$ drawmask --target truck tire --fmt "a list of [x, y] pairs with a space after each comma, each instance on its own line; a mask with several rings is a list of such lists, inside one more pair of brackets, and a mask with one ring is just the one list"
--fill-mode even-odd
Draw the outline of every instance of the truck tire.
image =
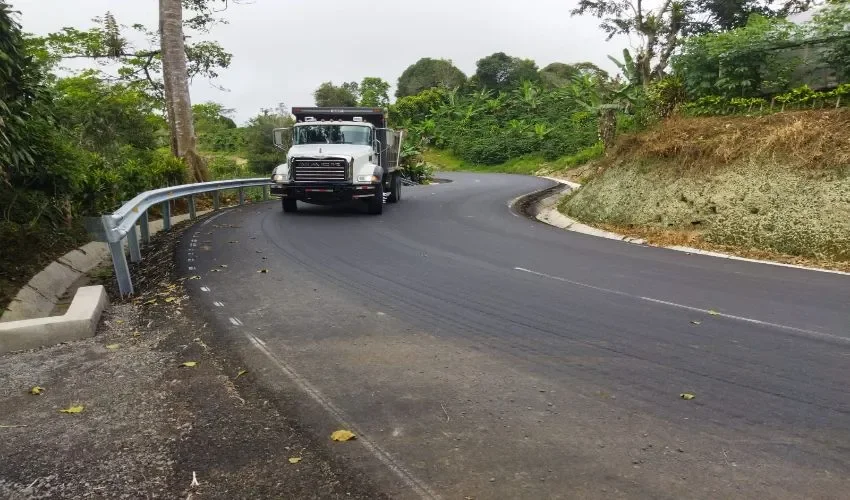
[[383, 209], [384, 196], [383, 183], [379, 183], [376, 187], [375, 193], [373, 197], [368, 199], [368, 213], [374, 215], [378, 215], [382, 213]]
[[293, 213], [298, 211], [297, 202], [293, 199], [282, 199], [282, 208], [284, 213]]
[[398, 203], [401, 199], [401, 194], [402, 184], [401, 177], [397, 172], [392, 175], [392, 185], [391, 192], [387, 200], [388, 203]]

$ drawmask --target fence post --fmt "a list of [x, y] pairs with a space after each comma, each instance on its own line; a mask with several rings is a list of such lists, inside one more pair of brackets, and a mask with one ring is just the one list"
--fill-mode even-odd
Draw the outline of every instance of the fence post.
[[162, 203], [162, 207], [163, 229], [165, 231], [170, 230], [171, 226], [170, 207], [170, 201], [167, 200]]
[[195, 219], [196, 217], [196, 206], [195, 199], [194, 195], [190, 195], [188, 200], [189, 204], [189, 211], [190, 219]]
[[149, 228], [148, 213], [146, 209], [141, 215], [140, 220], [139, 218], [142, 243], [146, 245], [150, 244], [150, 233]]
[[269, 199], [269, 191], [270, 189], [268, 185], [264, 185], [262, 188], [263, 194], [263, 199], [264, 201], [268, 201]]
[[136, 227], [134, 224], [130, 229], [127, 236], [131, 262], [136, 263], [140, 262], [142, 260], [138, 236], [136, 232]]
[[[108, 241], [109, 248], [117, 281], [119, 286], [119, 291], [122, 297], [128, 295], [133, 294], [133, 287], [131, 278], [124, 251], [122, 241], [113, 242]], [[110, 216], [102, 216], [103, 225], [107, 236], [113, 232], [112, 221]]]
[[243, 187], [239, 187], [238, 189], [239, 205], [243, 205], [245, 200], [244, 193], [244, 189]]
[[220, 208], [220, 191], [214, 191], [214, 192], [213, 202], [214, 210], [219, 210]]

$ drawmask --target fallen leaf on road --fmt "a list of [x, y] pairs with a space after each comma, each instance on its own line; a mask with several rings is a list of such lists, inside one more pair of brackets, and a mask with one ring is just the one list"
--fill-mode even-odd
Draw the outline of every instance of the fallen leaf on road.
[[710, 315], [716, 316], [720, 314], [717, 311], [713, 310], [709, 310], [708, 313]]
[[680, 394], [680, 397], [685, 400], [693, 400], [695, 397], [695, 395], [691, 393], [684, 393]]
[[191, 280], [199, 280], [202, 278], [199, 276], [192, 276], [187, 279]]
[[240, 370], [237, 374], [235, 378], [236, 379], [240, 378], [239, 377], [248, 373], [248, 370]]
[[197, 362], [193, 361], [182, 362], [181, 366], [186, 367], [195, 367], [197, 364]]
[[209, 272], [221, 272], [221, 270], [219, 269], [213, 269]]
[[40, 395], [44, 390], [45, 389], [39, 386], [35, 386], [31, 388], [29, 392], [33, 395]]
[[337, 430], [331, 434], [331, 439], [334, 441], [343, 442], [351, 440], [356, 439], [356, 435], [350, 431], [346, 430]]
[[268, 269], [267, 269], [263, 268], [265, 269], [261, 269], [256, 272], [263, 274], [264, 274], [268, 273]]
[[120, 344], [116, 344], [110, 344], [105, 346], [105, 348], [111, 350], [115, 350], [119, 348], [120, 346]]
[[302, 459], [301, 457], [292, 457], [288, 459], [288, 460], [290, 464], [295, 464], [299, 463]]
[[700, 325], [701, 323], [701, 321], [695, 321], [694, 320], [690, 321], [691, 324], [696, 325]]
[[222, 264], [219, 266], [222, 268], [228, 268], [228, 265]]
[[174, 297], [167, 297], [163, 300], [167, 303], [170, 303], [175, 301], [177, 299]]
[[80, 405], [76, 406], [72, 406], [68, 408], [60, 410], [58, 410], [62, 413], [73, 414], [81, 413], [84, 409], [84, 406]]
[[157, 303], [157, 299], [155, 298], [149, 300], [143, 303], [146, 305], [154, 305]]
[[139, 337], [141, 334], [137, 331], [136, 331], [132, 333], [132, 336], [135, 337]]

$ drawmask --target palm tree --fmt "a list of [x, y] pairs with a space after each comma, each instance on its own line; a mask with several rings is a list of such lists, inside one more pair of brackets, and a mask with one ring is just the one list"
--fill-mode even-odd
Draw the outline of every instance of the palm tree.
[[204, 160], [197, 154], [190, 94], [183, 30], [182, 0], [160, 0], [159, 5], [162, 64], [167, 116], [171, 132], [171, 146], [173, 154], [185, 160], [192, 180], [196, 182], [210, 181], [210, 174]]

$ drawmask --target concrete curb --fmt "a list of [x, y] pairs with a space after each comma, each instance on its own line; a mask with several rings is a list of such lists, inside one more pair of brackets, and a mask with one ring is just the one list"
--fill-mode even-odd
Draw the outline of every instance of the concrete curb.
[[[61, 256], [32, 278], [18, 293], [10, 303], [0, 319], [0, 323], [48, 317], [52, 313], [60, 299], [73, 284], [84, 275], [103, 263], [107, 262], [110, 256], [107, 244], [102, 242], [91, 242]], [[149, 228], [151, 236], [161, 231], [163, 226], [162, 220], [150, 221]], [[188, 214], [172, 216], [172, 225], [190, 219]], [[212, 211], [203, 211], [196, 214], [200, 216]]]
[[106, 292], [102, 285], [79, 288], [68, 310], [63, 316], [57, 316], [0, 323], [0, 354], [15, 351], [33, 349], [49, 345], [92, 337], [95, 333], [102, 313], [108, 304]]
[[561, 213], [557, 209], [558, 202], [566, 192], [580, 188], [581, 184], [555, 177], [540, 176], [568, 187], [538, 202], [538, 212], [536, 216], [537, 220], [562, 229], [603, 238], [621, 241], [634, 244], [652, 246], [690, 254], [763, 264], [789, 268], [850, 276], [850, 273], [841, 271], [783, 263], [779, 262], [747, 258], [725, 253], [715, 252], [684, 246], [661, 246], [648, 244], [644, 239], [631, 237], [595, 228], [579, 222]]

